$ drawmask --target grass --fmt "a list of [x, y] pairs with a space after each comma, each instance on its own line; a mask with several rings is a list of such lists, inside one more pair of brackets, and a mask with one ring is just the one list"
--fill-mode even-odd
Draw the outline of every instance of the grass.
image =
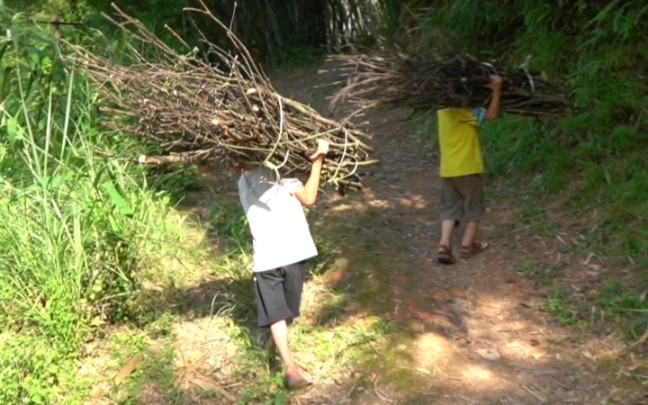
[[565, 325], [573, 324], [576, 320], [577, 314], [572, 308], [569, 300], [570, 294], [569, 286], [560, 285], [555, 287], [549, 292], [546, 303], [543, 307], [544, 309], [553, 314], [558, 322]]
[[[607, 219], [601, 221], [596, 218], [605, 213], [594, 211], [573, 213], [568, 211], [573, 203], [560, 203], [553, 201], [552, 206], [542, 205], [539, 200], [529, 199], [532, 201], [517, 206], [514, 210], [517, 214], [512, 216], [516, 221], [509, 220], [499, 226], [502, 230], [515, 229], [515, 234], [534, 238], [537, 247], [526, 246], [529, 250], [527, 259], [516, 261], [515, 271], [521, 276], [531, 281], [548, 294], [543, 308], [554, 315], [558, 322], [565, 324], [575, 324], [593, 331], [607, 330], [613, 325], [623, 331], [628, 339], [636, 339], [646, 328], [646, 298], [642, 287], [645, 283], [637, 281], [645, 279], [645, 269], [634, 259], [642, 248], [629, 248], [613, 238], [622, 235], [627, 241], [639, 233], [632, 222]], [[511, 238], [514, 234], [502, 234], [499, 236]], [[567, 212], [553, 210], [556, 206], [560, 210], [567, 207]], [[501, 204], [507, 197], [497, 197]]]
[[[411, 340], [401, 331], [393, 330], [392, 325], [370, 314], [377, 309], [375, 303], [377, 296], [386, 296], [389, 291], [389, 279], [369, 275], [381, 274], [384, 265], [369, 256], [379, 248], [369, 240], [361, 245], [367, 252], [360, 261], [367, 263], [364, 270], [360, 269], [352, 274], [354, 288], [326, 285], [327, 265], [334, 255], [329, 244], [324, 244], [321, 249], [323, 260], [314, 266], [318, 271], [313, 279], [322, 289], [316, 314], [292, 327], [292, 339], [298, 359], [307, 370], [317, 370], [315, 376], [329, 380], [342, 379], [348, 369], [358, 365], [364, 369], [379, 370], [392, 378], [404, 391], [420, 382], [414, 374], [406, 370], [409, 354], [392, 349], [401, 338], [405, 345]], [[286, 403], [291, 396], [280, 385], [282, 374], [269, 365], [266, 358], [255, 343], [254, 310], [249, 289], [250, 246], [245, 223], [236, 205], [218, 201], [210, 210], [211, 223], [210, 230], [215, 237], [229, 239], [223, 244], [225, 255], [210, 267], [212, 275], [221, 280], [227, 289], [218, 289], [213, 297], [214, 309], [210, 314], [229, 344], [236, 348], [229, 357], [232, 363], [231, 373], [246, 384], [230, 388], [228, 380], [219, 385], [245, 403]], [[558, 140], [559, 133], [536, 123], [523, 122], [508, 127], [518, 129], [516, 141], [510, 144], [505, 138], [501, 144], [516, 146], [515, 153], [500, 151], [501, 173], [511, 173], [512, 181], [524, 183], [531, 178], [535, 179], [518, 212], [516, 225], [531, 224], [531, 232], [545, 238], [554, 238], [561, 222], [553, 219], [550, 201], [569, 184], [574, 202], [567, 206], [581, 213], [591, 211], [593, 202], [600, 202], [600, 195], [612, 198], [620, 189], [613, 186], [616, 173], [624, 174], [610, 166], [602, 170], [595, 165], [574, 161]], [[573, 286], [556, 279], [570, 270], [543, 260], [528, 260], [516, 269], [527, 278], [542, 282], [550, 290], [544, 307], [562, 324], [597, 327], [612, 320], [636, 337], [641, 331], [642, 307], [636, 305], [641, 296], [623, 287], [602, 290], [600, 298], [594, 295], [576, 295]], [[160, 361], [161, 372], [149, 374], [162, 386], [175, 387], [164, 391], [179, 404], [192, 395], [223, 399], [218, 390], [195, 392], [177, 388], [182, 385], [177, 368], [173, 373]], [[590, 249], [601, 252], [608, 243], [587, 234], [587, 241], [581, 245], [571, 246], [563, 253], [568, 254]], [[622, 229], [624, 221], [618, 217], [603, 227], [624, 238], [631, 229]], [[598, 144], [582, 148], [583, 159], [597, 159], [605, 153]], [[345, 242], [364, 238], [350, 230], [346, 233], [332, 233], [326, 236]], [[573, 170], [586, 172], [582, 184], [580, 175], [576, 177], [579, 184], [572, 184], [570, 174]], [[360, 302], [366, 305], [365, 311], [356, 311], [349, 306], [350, 302]], [[532, 128], [533, 136], [529, 138], [517, 125]], [[371, 381], [366, 377], [356, 381], [362, 386], [371, 387]], [[546, 156], [556, 157], [555, 161], [547, 162]], [[640, 253], [641, 246], [629, 247]], [[591, 188], [578, 190], [585, 183]], [[146, 379], [140, 379], [140, 384], [146, 385]], [[176, 381], [169, 385], [167, 378]], [[507, 163], [506, 158], [517, 159]], [[175, 359], [180, 356], [176, 348]], [[142, 392], [141, 388], [132, 392]]]
[[[608, 111], [590, 111], [577, 116], [541, 123], [514, 117], [504, 117], [486, 126], [482, 134], [489, 173], [500, 189], [510, 193], [495, 198], [509, 206], [514, 201], [515, 222], [508, 228], [524, 230], [524, 234], [537, 236], [544, 240], [553, 240], [561, 233], [579, 233], [578, 242], [563, 247], [562, 254], [573, 255], [595, 253], [605, 261], [605, 267], [609, 269], [604, 279], [600, 280], [597, 289], [601, 289], [614, 278], [623, 279], [616, 292], [621, 296], [638, 297], [643, 291], [637, 291], [637, 286], [648, 280], [648, 252], [643, 235], [643, 218], [648, 202], [638, 191], [645, 186], [646, 159], [638, 150], [627, 147], [642, 145], [644, 140], [633, 140], [635, 132], [625, 123], [612, 121]], [[592, 326], [613, 322], [623, 329], [628, 337], [635, 336], [645, 323], [645, 313], [638, 311], [626, 311], [612, 315], [589, 295], [571, 299], [561, 291], [555, 292], [554, 278], [567, 278], [550, 259], [524, 261], [515, 268], [519, 274], [537, 282], [552, 293], [547, 299], [546, 306], [561, 323], [573, 323], [579, 320]], [[595, 132], [603, 126], [592, 124], [593, 119], [605, 122], [618, 137], [615, 141]], [[590, 322], [592, 308], [605, 311], [607, 315], [597, 312], [597, 322]], [[565, 268], [564, 273], [573, 273], [575, 269]], [[635, 118], [635, 127], [640, 124], [640, 118]], [[601, 109], [611, 108], [606, 103]]]
[[188, 263], [201, 262], [208, 253], [185, 252], [177, 247], [181, 235], [185, 243], [191, 241], [182, 218], [173, 212], [170, 193], [150, 187], [144, 171], [124, 160], [106, 158], [137, 147], [127, 142], [113, 142], [116, 138], [102, 129], [94, 114], [95, 96], [81, 76], [63, 66], [58, 59], [58, 48], [46, 31], [16, 27], [11, 37], [3, 39], [1, 66], [4, 72], [1, 85], [0, 156], [1, 185], [0, 218], [5, 225], [0, 231], [0, 316], [1, 354], [0, 403], [80, 403], [92, 386], [85, 378], [77, 378], [77, 362], [81, 359], [86, 342], [103, 333], [105, 327], [121, 323], [150, 324], [163, 331], [164, 312], [158, 318], [147, 294], [155, 288], [184, 284], [191, 275], [177, 272], [180, 260]]
[[[91, 359], [104, 366], [96, 378], [103, 380], [113, 375], [137, 353], [143, 353], [141, 369], [131, 374], [119, 389], [107, 387], [102, 391], [111, 400], [121, 403], [147, 403], [163, 397], [164, 403], [183, 404], [201, 400], [228, 403], [271, 404], [289, 403], [291, 395], [282, 385], [283, 376], [275, 360], [269, 359], [258, 343], [255, 313], [251, 291], [250, 256], [251, 244], [240, 210], [233, 201], [214, 195], [209, 214], [209, 222], [183, 221], [183, 232], [193, 233], [202, 228], [224, 254], [208, 257], [203, 280], [197, 279], [161, 292], [161, 301], [157, 304], [169, 309], [141, 328], [128, 328], [111, 332], [110, 339], [100, 344], [110, 347], [96, 352], [109, 352], [111, 360], [99, 355]], [[351, 299], [357, 300], [356, 292], [335, 281], [345, 273], [330, 275], [350, 265], [329, 242], [337, 235], [348, 243], [359, 242], [340, 229], [328, 229], [323, 232], [328, 236], [318, 238], [319, 258], [310, 263], [311, 279], [308, 283], [303, 318], [291, 327], [291, 345], [300, 365], [322, 384], [346, 380], [349, 369], [374, 369], [382, 373], [388, 370], [387, 364], [402, 364], [401, 383], [405, 387], [416, 382], [406, 369], [407, 355], [400, 349], [389, 347], [395, 338], [405, 345], [411, 338], [381, 317], [370, 296], [366, 296], [366, 308], [359, 311], [352, 308]], [[379, 245], [361, 244], [369, 249], [366, 269], [353, 273], [364, 292], [370, 284], [378, 291], [387, 291], [388, 278], [374, 278], [372, 274], [389, 265], [370, 253]], [[211, 247], [197, 241], [185, 248], [200, 255]], [[180, 271], [199, 272], [194, 261]], [[320, 213], [311, 213], [315, 223], [320, 224]], [[360, 384], [372, 387], [372, 381], [364, 381]], [[353, 225], [345, 223], [340, 225], [344, 230]]]
[[[2, 119], [0, 125], [0, 222], [13, 225], [0, 230], [0, 403], [81, 403], [97, 396], [112, 402], [130, 404], [155, 402], [181, 404], [202, 400], [254, 403], [287, 403], [291, 396], [281, 385], [282, 376], [256, 342], [250, 272], [251, 248], [248, 227], [237, 203], [213, 194], [205, 225], [172, 207], [196, 183], [197, 169], [161, 171], [152, 176], [123, 160], [106, 158], [145, 146], [129, 144], [125, 136], [104, 133], [93, 112], [95, 97], [81, 78], [63, 67], [48, 33], [15, 29], [10, 48], [2, 42]], [[648, 326], [646, 293], [635, 287], [648, 279], [648, 259], [644, 218], [648, 208], [646, 197], [646, 160], [642, 153], [645, 117], [640, 86], [631, 85], [628, 58], [615, 58], [613, 66], [594, 59], [594, 53], [584, 53], [568, 78], [584, 111], [562, 120], [501, 119], [483, 130], [490, 172], [522, 191], [506, 196], [517, 203], [512, 230], [527, 223], [529, 232], [542, 238], [554, 238], [561, 225], [553, 209], [564, 209], [593, 221], [576, 223], [587, 232], [579, 245], [570, 245], [563, 253], [597, 252], [604, 260], [632, 273], [630, 278], [617, 277], [624, 272], [612, 271], [597, 285], [573, 286], [560, 278], [570, 269], [535, 257], [517, 264], [516, 272], [541, 283], [548, 292], [544, 307], [562, 323], [594, 326], [612, 322], [636, 339]], [[411, 359], [405, 350], [413, 338], [383, 319], [393, 281], [389, 276], [389, 252], [361, 227], [380, 213], [371, 210], [337, 228], [325, 230], [310, 284], [316, 301], [309, 314], [292, 328], [292, 340], [302, 366], [328, 382], [340, 380], [354, 367], [377, 371], [405, 390], [421, 382], [407, 366]], [[492, 22], [479, 21], [481, 15], [469, 1], [460, 3], [453, 18], [478, 22], [460, 38], [464, 42], [481, 30], [490, 30], [509, 17], [499, 13]], [[553, 50], [561, 46], [561, 35], [548, 35], [540, 47], [542, 64], [551, 64]], [[143, 356], [138, 366], [117, 386], [111, 380], [137, 353]], [[345, 274], [348, 263], [338, 256], [349, 253], [353, 269]], [[357, 382], [370, 388], [372, 382], [365, 376]], [[343, 253], [335, 244], [356, 251]], [[327, 222], [315, 216], [318, 228]]]
[[549, 263], [542, 261], [523, 261], [515, 264], [515, 269], [517, 273], [526, 278], [533, 280], [548, 281], [553, 279], [560, 274], [560, 270], [565, 266], [554, 263]]

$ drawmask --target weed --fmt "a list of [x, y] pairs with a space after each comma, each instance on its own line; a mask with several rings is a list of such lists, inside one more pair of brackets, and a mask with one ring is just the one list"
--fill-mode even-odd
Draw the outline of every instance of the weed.
[[235, 204], [217, 201], [212, 204], [209, 210], [209, 216], [212, 229], [216, 236], [220, 237], [227, 241], [230, 241], [238, 254], [244, 251], [249, 251], [251, 247], [251, 237], [247, 217], [239, 205]]
[[[133, 319], [132, 305], [140, 290], [142, 279], [138, 273], [142, 266], [173, 255], [177, 249], [168, 247], [174, 234], [168, 217], [170, 197], [149, 191], [141, 169], [132, 167], [128, 161], [105, 158], [120, 153], [112, 150], [111, 139], [100, 126], [93, 112], [96, 100], [83, 77], [64, 67], [58, 58], [61, 50], [49, 34], [25, 23], [15, 26], [2, 15], [3, 19], [11, 29], [11, 38], [0, 38], [1, 59], [0, 98], [4, 101], [0, 113], [0, 132], [2, 184], [3, 195], [0, 205], [0, 222], [11, 225], [0, 228], [0, 317], [3, 333], [11, 334], [19, 330], [21, 335], [11, 340], [23, 342], [32, 352], [13, 346], [3, 346], [3, 363], [11, 356], [19, 360], [6, 363], [6, 378], [1, 378], [2, 403], [63, 403], [76, 397], [88, 388], [84, 383], [69, 387], [76, 380], [68, 375], [84, 341], [103, 325]], [[16, 385], [11, 382], [17, 375], [21, 382]]]
[[6, 332], [0, 335], [0, 403], [18, 403], [43, 404], [58, 403], [64, 397], [71, 402], [80, 400], [79, 392], [65, 392], [66, 387], [75, 390], [88, 385], [88, 381], [76, 379], [76, 370], [74, 357], [68, 356], [66, 351], [58, 344], [53, 344], [46, 338], [33, 333], [24, 333], [17, 335]]
[[554, 315], [559, 322], [566, 325], [575, 323], [576, 318], [576, 312], [570, 308], [568, 299], [569, 293], [568, 287], [556, 286], [549, 292], [546, 303], [543, 307], [549, 312]]
[[151, 183], [151, 189], [161, 191], [166, 195], [170, 196], [173, 201], [177, 202], [183, 199], [187, 192], [197, 187], [201, 174], [199, 166], [194, 164], [181, 167], [168, 166], [158, 167], [153, 170], [149, 171], [148, 176]]
[[335, 324], [336, 320], [344, 313], [345, 307], [349, 301], [348, 293], [344, 292], [335, 292], [331, 291], [326, 294], [320, 302], [321, 308], [318, 315], [318, 323], [324, 325]]
[[172, 331], [172, 325], [173, 319], [172, 315], [167, 312], [164, 313], [154, 321], [146, 326], [146, 330], [151, 338], [157, 338], [161, 337], [170, 336]]
[[608, 279], [597, 302], [606, 310], [608, 315], [617, 323], [626, 326], [630, 337], [636, 337], [644, 331], [648, 320], [648, 302], [645, 298], [645, 292], [641, 293], [634, 293], [626, 290], [618, 280], [612, 279]]
[[254, 388], [251, 388], [244, 393], [242, 399], [242, 404], [248, 404], [255, 400], [264, 400], [265, 403], [269, 405], [284, 405], [289, 403], [290, 396], [288, 391], [284, 386], [284, 382], [285, 374], [282, 372], [276, 372], [274, 373], [267, 374], [258, 378]]
[[174, 338], [166, 339], [160, 342], [154, 342], [138, 331], [132, 330], [117, 335], [111, 339], [112, 345], [113, 357], [118, 361], [119, 369], [139, 354], [142, 358], [133, 371], [122, 380], [118, 386], [112, 386], [112, 390], [108, 393], [112, 399], [118, 403], [132, 404], [147, 403], [151, 396], [170, 404], [182, 404], [185, 395], [177, 386], [177, 377], [174, 370], [175, 352], [173, 346]]
[[554, 279], [557, 274], [562, 267], [561, 265], [554, 263], [548, 263], [541, 261], [524, 261], [526, 262], [516, 263], [514, 266], [517, 273], [526, 278], [544, 281], [548, 281]]

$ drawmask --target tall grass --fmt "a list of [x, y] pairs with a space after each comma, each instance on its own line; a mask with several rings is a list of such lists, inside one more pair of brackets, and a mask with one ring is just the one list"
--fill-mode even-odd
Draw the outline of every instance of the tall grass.
[[168, 196], [148, 190], [143, 171], [126, 160], [105, 157], [120, 154], [111, 143], [111, 135], [103, 132], [96, 116], [94, 95], [83, 78], [65, 66], [50, 32], [22, 25], [15, 29], [7, 19], [11, 34], [0, 41], [0, 101], [0, 247], [0, 403], [73, 403], [79, 401], [83, 382], [77, 381], [75, 368], [81, 345], [100, 325], [126, 320], [132, 313], [132, 308], [141, 280], [140, 272], [149, 258], [154, 257], [170, 240], [165, 215], [170, 211]]

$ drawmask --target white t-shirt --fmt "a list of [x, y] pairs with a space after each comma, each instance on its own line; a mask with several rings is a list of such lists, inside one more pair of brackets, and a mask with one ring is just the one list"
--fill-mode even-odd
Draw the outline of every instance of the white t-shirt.
[[302, 206], [293, 193], [303, 184], [297, 179], [281, 179], [278, 183], [274, 178], [273, 172], [266, 168], [259, 168], [242, 173], [238, 183], [240, 201], [247, 216], [253, 238], [254, 258], [254, 271], [258, 272], [273, 269], [292, 264], [314, 257], [317, 253]]

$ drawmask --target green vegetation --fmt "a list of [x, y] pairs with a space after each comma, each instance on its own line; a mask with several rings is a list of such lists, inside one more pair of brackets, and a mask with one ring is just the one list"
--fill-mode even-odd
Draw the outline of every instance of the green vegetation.
[[[143, 169], [132, 159], [152, 147], [102, 126], [102, 112], [96, 97], [84, 77], [67, 66], [51, 26], [29, 24], [28, 14], [5, 13], [1, 20], [11, 33], [0, 41], [0, 174], [0, 322], [0, 403], [53, 404], [82, 403], [99, 394], [119, 403], [145, 403], [153, 397], [165, 403], [192, 403], [197, 399], [229, 399], [217, 386], [185, 387], [177, 366], [186, 356], [187, 337], [179, 337], [174, 324], [188, 313], [198, 313], [228, 337], [232, 375], [248, 383], [238, 390], [244, 403], [288, 403], [288, 394], [281, 385], [282, 373], [269, 365], [264, 352], [255, 342], [253, 301], [250, 286], [251, 245], [246, 220], [238, 205], [225, 198], [207, 206], [207, 226], [199, 226], [171, 204], [181, 202], [201, 174], [197, 167]], [[330, 330], [325, 326], [297, 325], [295, 346], [327, 346], [320, 354], [335, 354], [343, 365], [357, 360], [366, 346], [385, 333], [384, 323], [377, 319], [341, 326], [337, 333], [355, 349], [341, 355], [330, 344]], [[89, 46], [99, 39], [108, 55], [107, 43], [117, 51], [121, 42], [92, 34], [80, 37]], [[220, 286], [203, 296], [194, 290], [210, 273]], [[119, 382], [115, 378], [130, 360], [142, 356], [137, 366]], [[329, 321], [335, 318], [343, 294], [331, 295]], [[107, 339], [100, 339], [110, 329]]]
[[138, 290], [148, 271], [153, 269], [167, 247], [178, 235], [176, 225], [170, 218], [169, 196], [148, 187], [143, 170], [127, 160], [109, 158], [132, 146], [118, 135], [102, 130], [95, 111], [96, 100], [83, 78], [65, 66], [49, 30], [38, 30], [21, 23], [20, 15], [11, 21], [11, 16], [3, 15], [3, 25], [10, 27], [10, 35], [2, 39], [0, 97], [2, 101], [0, 128], [0, 222], [0, 321], [2, 325], [0, 366], [0, 403], [61, 403], [62, 399], [74, 402], [83, 392], [73, 385], [89, 386], [89, 382], [76, 380], [76, 366], [82, 343], [91, 338], [102, 325], [138, 320]]
[[[352, 46], [357, 43], [368, 44], [375, 42], [377, 36], [384, 35], [394, 39], [398, 12], [396, 2], [389, 0], [356, 1], [352, 0], [263, 0], [240, 2], [229, 0], [204, 0], [204, 4], [223, 22], [228, 23], [256, 59], [268, 69], [299, 64], [320, 59], [328, 49]], [[201, 42], [201, 31], [212, 43], [227, 49], [231, 44], [216, 24], [197, 13], [183, 12], [183, 8], [201, 8], [200, 0], [152, 0], [140, 2], [101, 0], [3, 0], [7, 8], [19, 10], [35, 18], [43, 28], [55, 14], [61, 21], [84, 24], [76, 27], [85, 31], [99, 29], [112, 32], [116, 28], [101, 17], [99, 13], [114, 14], [112, 3], [128, 14], [137, 18], [160, 38], [170, 44], [179, 45], [174, 35], [167, 30], [166, 26], [171, 27], [190, 43], [198, 46]], [[73, 31], [72, 26], [62, 25], [61, 29], [64, 35]]]
[[[108, 26], [97, 12], [110, 10], [108, 2], [49, 0], [28, 3], [8, 0], [4, 3], [26, 13], [3, 12], [0, 19], [10, 35], [0, 38], [0, 323], [0, 403], [53, 404], [82, 403], [98, 391], [117, 403], [146, 403], [145, 394], [171, 404], [190, 403], [196, 399], [228, 400], [227, 393], [209, 384], [195, 391], [183, 386], [178, 364], [186, 371], [204, 358], [186, 353], [188, 339], [175, 325], [191, 315], [205, 321], [204, 329], [222, 331], [217, 358], [230, 361], [212, 366], [247, 384], [235, 389], [245, 403], [287, 403], [289, 395], [280, 384], [282, 376], [257, 343], [250, 281], [251, 247], [247, 224], [236, 202], [225, 196], [200, 204], [207, 207], [203, 224], [178, 208], [201, 174], [197, 166], [148, 170], [130, 159], [152, 147], [102, 127], [100, 103], [83, 76], [67, 67], [51, 26], [31, 23], [29, 17], [48, 20], [55, 11], [62, 20], [86, 22], [85, 33]], [[648, 301], [644, 289], [648, 282], [648, 160], [644, 151], [648, 144], [648, 85], [645, 70], [648, 54], [648, 7], [640, 1], [553, 2], [464, 0], [429, 2], [410, 0], [406, 12], [393, 1], [358, 2], [356, 37], [346, 39], [340, 30], [341, 2], [315, 2], [329, 11], [303, 17], [287, 12], [291, 5], [303, 7], [305, 2], [259, 2], [236, 12], [237, 32], [267, 66], [289, 66], [319, 57], [325, 45], [341, 45], [352, 39], [368, 44], [380, 33], [394, 40], [416, 33], [409, 45], [421, 52], [464, 51], [517, 64], [532, 55], [531, 65], [568, 84], [581, 111], [574, 116], [538, 119], [507, 117], [490, 124], [483, 133], [490, 175], [506, 190], [518, 190], [500, 199], [517, 202], [512, 229], [528, 223], [536, 235], [552, 237], [561, 226], [557, 213], [570, 215], [572, 228], [583, 235], [578, 244], [565, 246], [563, 253], [594, 251], [606, 261], [628, 270], [622, 278], [614, 271], [583, 291], [559, 280], [566, 266], [538, 258], [520, 262], [515, 271], [549, 290], [544, 308], [563, 323], [594, 327], [599, 321], [614, 322], [636, 339], [648, 328]], [[372, 256], [380, 243], [364, 234], [362, 249], [369, 251], [356, 275], [357, 292], [332, 287], [316, 294], [320, 304], [316, 325], [298, 323], [293, 330], [295, 349], [312, 355], [303, 358], [304, 366], [321, 369], [333, 378], [357, 362], [379, 366], [377, 352], [402, 360], [402, 354], [386, 350], [385, 336], [395, 333], [390, 323], [373, 315], [350, 313], [351, 294], [361, 305], [389, 291], [393, 282], [382, 257]], [[165, 31], [161, 21], [195, 35], [194, 24], [180, 13], [178, 2], [158, 0], [123, 7], [157, 31]], [[345, 263], [335, 263], [331, 239], [358, 237], [358, 227], [351, 227], [319, 243], [320, 257], [313, 274], [318, 286], [329, 283], [325, 268], [345, 267]], [[120, 385], [112, 379], [130, 359], [142, 354], [141, 364]], [[82, 35], [89, 46], [102, 46], [107, 54], [119, 49], [118, 40]], [[232, 1], [211, 1], [221, 16], [233, 16]], [[395, 28], [400, 16], [413, 26], [401, 31]], [[65, 26], [64, 37], [73, 40], [80, 34]], [[194, 20], [208, 36], [215, 28]], [[204, 341], [191, 341], [204, 352]], [[210, 290], [201, 289], [206, 276]], [[403, 372], [400, 378], [407, 380], [413, 376]]]
[[[505, 117], [485, 126], [482, 132], [489, 175], [501, 185], [499, 189], [509, 194], [498, 201], [517, 201], [517, 220], [530, 225], [537, 234], [548, 236], [560, 229], [559, 216], [569, 215], [585, 240], [577, 249], [591, 249], [619, 266], [628, 266], [633, 269], [632, 278], [618, 285], [615, 294], [638, 298], [648, 283], [648, 247], [647, 236], [648, 194], [641, 190], [648, 190], [648, 160], [644, 151], [648, 146], [648, 79], [645, 74], [648, 51], [648, 7], [641, 1], [547, 2], [507, 0], [502, 2], [454, 0], [438, 2], [433, 6], [416, 8], [419, 52], [469, 52], [485, 59], [496, 58], [514, 65], [522, 64], [530, 56], [530, 68], [543, 70], [551, 78], [562, 81], [570, 88], [579, 112], [573, 116], [538, 118]], [[547, 266], [522, 266], [521, 273], [546, 281], [547, 287], [558, 273]], [[635, 335], [645, 329], [645, 310], [624, 313], [630, 320], [630, 334]], [[550, 298], [550, 307], [559, 308], [560, 295]], [[582, 319], [590, 318], [586, 304], [583, 313], [577, 311]], [[568, 312], [558, 316], [564, 321], [573, 318]], [[425, 2], [410, 1], [414, 6]], [[434, 48], [424, 45], [434, 43]]]

